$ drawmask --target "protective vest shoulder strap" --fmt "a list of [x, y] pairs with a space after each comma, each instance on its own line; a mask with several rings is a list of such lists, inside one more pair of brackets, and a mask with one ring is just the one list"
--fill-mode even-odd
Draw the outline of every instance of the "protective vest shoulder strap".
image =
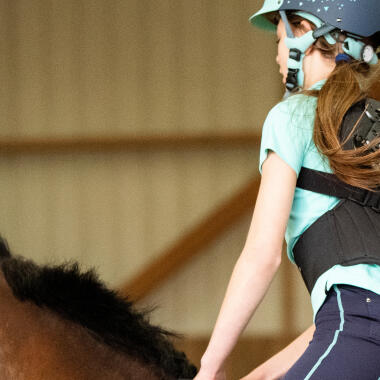
[[379, 212], [380, 212], [380, 192], [369, 191], [365, 189], [349, 185], [339, 180], [336, 175], [311, 169], [304, 167], [302, 167], [298, 177], [296, 186], [303, 189], [336, 197], [353, 201], [363, 206], [370, 207]]

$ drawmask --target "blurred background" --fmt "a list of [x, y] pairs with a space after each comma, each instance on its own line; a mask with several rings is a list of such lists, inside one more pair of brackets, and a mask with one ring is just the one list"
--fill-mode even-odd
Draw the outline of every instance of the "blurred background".
[[[137, 300], [141, 307], [156, 305], [150, 321], [184, 335], [177, 343], [197, 365], [209, 338], [234, 264], [245, 242], [259, 184], [258, 160], [261, 129], [267, 112], [282, 97], [283, 89], [275, 60], [276, 52], [275, 36], [250, 27], [248, 17], [261, 7], [262, 0], [207, 1], [203, 0], [0, 0], [0, 213], [0, 232], [14, 252], [43, 263], [56, 263], [68, 259], [78, 260], [84, 268], [95, 267], [106, 284]], [[230, 360], [228, 371], [233, 379], [243, 375], [278, 350], [312, 323], [312, 314], [306, 289], [292, 265], [284, 261], [267, 295], [242, 337]]]

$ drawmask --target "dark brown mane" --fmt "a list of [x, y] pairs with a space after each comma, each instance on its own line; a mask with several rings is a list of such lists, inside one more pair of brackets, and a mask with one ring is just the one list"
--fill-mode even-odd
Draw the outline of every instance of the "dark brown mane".
[[175, 335], [159, 327], [151, 325], [148, 321], [146, 312], [140, 312], [135, 310], [130, 302], [105, 286], [98, 278], [94, 271], [81, 272], [77, 263], [70, 263], [54, 266], [39, 266], [29, 260], [11, 255], [4, 241], [0, 239], [0, 267], [6, 281], [16, 299], [23, 302], [29, 302], [41, 308], [46, 309], [58, 315], [65, 320], [72, 322], [83, 328], [101, 344], [106, 345], [118, 352], [134, 357], [150, 366], [161, 368], [168, 376], [176, 378], [193, 378], [196, 373], [196, 368], [189, 363], [183, 353], [175, 350], [169, 338]]

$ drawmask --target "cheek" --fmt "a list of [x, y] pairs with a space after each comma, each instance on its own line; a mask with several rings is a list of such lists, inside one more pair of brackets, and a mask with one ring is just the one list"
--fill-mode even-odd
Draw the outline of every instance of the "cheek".
[[279, 45], [278, 46], [278, 62], [282, 67], [285, 66], [286, 68], [287, 64], [287, 61], [289, 53], [289, 49], [286, 46], [284, 41], [280, 41]]

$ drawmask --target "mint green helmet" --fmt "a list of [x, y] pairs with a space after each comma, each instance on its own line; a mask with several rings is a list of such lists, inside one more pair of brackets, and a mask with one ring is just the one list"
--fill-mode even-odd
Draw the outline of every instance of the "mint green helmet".
[[[304, 79], [302, 65], [305, 51], [320, 37], [324, 36], [331, 45], [337, 43], [331, 32], [338, 31], [345, 31], [348, 36], [343, 43], [343, 49], [346, 54], [357, 60], [362, 60], [370, 64], [375, 64], [379, 61], [372, 46], [366, 44], [360, 40], [364, 37], [371, 37], [380, 32], [380, 11], [379, 0], [332, 1], [320, 0], [265, 0], [262, 8], [249, 19], [252, 24], [260, 28], [272, 31], [276, 31], [275, 16], [279, 14], [284, 22], [286, 29], [287, 37], [285, 41], [290, 51], [288, 62], [288, 75], [286, 87], [290, 91], [295, 91], [302, 88]], [[316, 25], [316, 29], [296, 39], [287, 19], [288, 12], [294, 13], [310, 21]]]
[[369, 37], [380, 31], [380, 8], [378, 0], [358, 0], [352, 1], [344, 0], [338, 1], [314, 0], [265, 0], [261, 9], [250, 18], [252, 24], [265, 29], [273, 30], [273, 24], [268, 20], [267, 15], [272, 12], [287, 11], [300, 11], [312, 14], [322, 20], [323, 24], [328, 24], [334, 26], [339, 29], [359, 37]]

